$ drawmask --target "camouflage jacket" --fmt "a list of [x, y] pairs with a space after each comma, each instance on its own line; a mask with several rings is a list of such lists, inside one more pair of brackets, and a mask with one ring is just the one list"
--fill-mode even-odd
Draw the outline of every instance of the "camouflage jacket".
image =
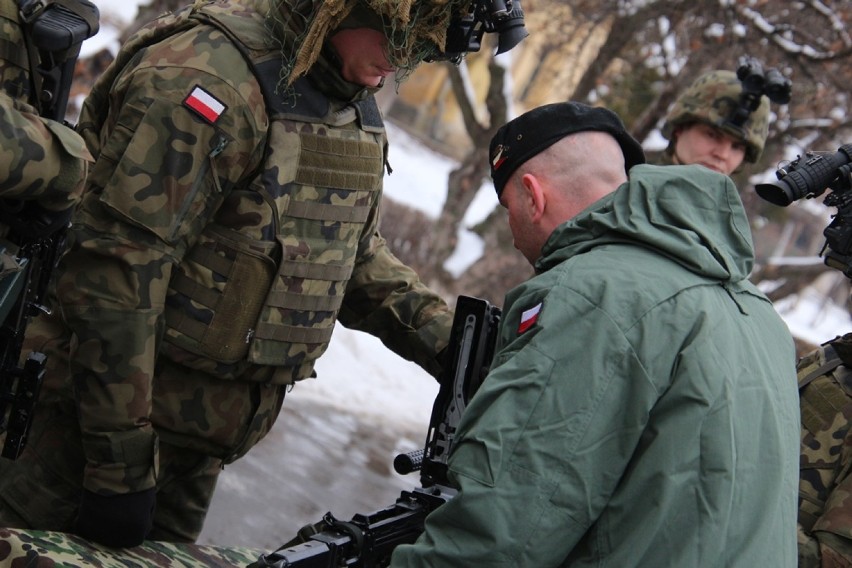
[[[261, 63], [271, 64], [271, 76], [278, 77], [284, 62], [266, 20], [267, 0], [205, 1], [144, 27], [124, 45], [113, 65], [101, 77], [82, 108], [79, 130], [96, 158], [58, 275], [57, 294], [72, 346], [70, 365], [88, 463], [84, 484], [89, 490], [138, 491], [154, 485], [157, 424], [151, 424], [152, 408], [167, 419], [169, 433], [204, 438], [235, 427], [212, 419], [212, 414], [228, 415], [229, 405], [257, 406], [256, 401], [217, 400], [214, 381], [289, 384], [311, 375], [314, 362], [326, 349], [335, 322], [376, 335], [392, 350], [437, 375], [437, 355], [447, 343], [452, 316], [446, 304], [391, 254], [377, 230], [386, 139], [372, 94], [345, 82], [331, 66], [319, 61], [303, 85], [278, 91], [262, 88]], [[181, 414], [184, 401], [164, 396], [154, 385], [165, 364], [187, 394], [196, 393], [204, 400], [190, 421]], [[244, 447], [215, 449], [217, 454], [239, 456], [266, 431], [250, 440], [228, 440]], [[214, 452], [201, 442], [195, 449]]]
[[849, 474], [852, 467], [852, 433], [849, 428], [852, 416], [852, 342], [852, 333], [828, 343], [802, 358], [797, 366], [801, 404], [801, 455], [799, 497], [799, 567], [852, 566], [852, 478]]

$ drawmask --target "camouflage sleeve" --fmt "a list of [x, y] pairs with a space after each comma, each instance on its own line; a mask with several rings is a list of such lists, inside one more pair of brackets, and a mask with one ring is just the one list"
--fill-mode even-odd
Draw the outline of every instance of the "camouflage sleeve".
[[[265, 112], [260, 92], [242, 56], [228, 42], [208, 31], [195, 37], [182, 36], [155, 46], [131, 63], [109, 88], [110, 105], [105, 120], [95, 120], [85, 105], [80, 124], [104, 124], [99, 133], [85, 140], [98, 140], [97, 157], [88, 180], [88, 188], [73, 224], [68, 250], [60, 266], [57, 291], [62, 313], [73, 335], [70, 368], [76, 395], [87, 462], [83, 486], [92, 491], [124, 493], [148, 489], [155, 484], [156, 438], [151, 427], [152, 381], [163, 327], [162, 316], [170, 274], [213, 216], [225, 195], [259, 164], [265, 133]], [[221, 78], [214, 72], [216, 68], [228, 71]], [[206, 106], [196, 104], [202, 98]]]
[[848, 366], [839, 362], [848, 360], [851, 335], [831, 342], [833, 350], [822, 347], [802, 357], [797, 366], [800, 393], [801, 423], [798, 547], [799, 567], [852, 566], [852, 439], [849, 419], [852, 415], [852, 375]]
[[827, 501], [823, 513], [817, 520], [809, 534], [799, 534], [799, 550], [800, 566], [852, 566], [852, 476], [848, 476], [850, 464], [847, 463]]
[[396, 354], [419, 365], [437, 378], [442, 368], [437, 356], [448, 344], [453, 314], [444, 300], [435, 292], [427, 287], [413, 270], [404, 264], [391, 253], [384, 238], [376, 231], [371, 231], [350, 280], [338, 320], [345, 326], [372, 334], [377, 337]]
[[41, 206], [53, 211], [64, 211], [74, 206], [80, 200], [88, 164], [93, 160], [79, 135], [63, 124], [40, 117], [35, 109], [0, 92], [0, 140], [2, 144], [0, 155], [0, 170], [7, 173], [0, 182], [0, 197], [25, 201], [37, 200]]

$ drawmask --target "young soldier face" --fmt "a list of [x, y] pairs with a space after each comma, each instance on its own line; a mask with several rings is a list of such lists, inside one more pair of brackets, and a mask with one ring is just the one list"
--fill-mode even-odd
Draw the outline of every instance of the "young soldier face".
[[341, 72], [344, 79], [352, 83], [368, 87], [375, 87], [380, 85], [384, 78], [396, 71], [389, 63], [387, 53], [387, 39], [384, 33], [370, 28], [351, 28], [338, 31], [330, 39], [331, 43], [337, 52], [341, 62]]
[[702, 123], [694, 123], [679, 129], [676, 133], [676, 139], [674, 155], [677, 163], [686, 165], [699, 164], [728, 176], [739, 167], [745, 156], [746, 147], [744, 143], [716, 127]]

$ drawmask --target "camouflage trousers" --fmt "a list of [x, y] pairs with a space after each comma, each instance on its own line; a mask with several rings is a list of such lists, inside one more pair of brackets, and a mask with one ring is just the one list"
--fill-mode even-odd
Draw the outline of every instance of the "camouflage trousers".
[[[158, 437], [157, 501], [152, 540], [175, 542], [194, 542], [200, 532], [222, 467], [242, 456], [269, 432], [280, 411], [287, 387], [256, 381], [221, 380], [204, 372], [189, 369], [163, 358], [158, 365], [158, 373], [154, 381], [151, 420]], [[69, 532], [73, 526], [81, 496], [86, 459], [68, 369], [68, 342], [58, 323], [49, 317], [38, 317], [28, 328], [25, 349], [47, 354], [46, 376], [25, 450], [15, 462], [0, 458], [0, 527]], [[271, 374], [275, 368], [263, 367], [259, 370]]]
[[[0, 459], [0, 527], [70, 532], [73, 526], [82, 489], [85, 460], [78, 423], [73, 409], [55, 403], [40, 406], [25, 451], [16, 461]], [[176, 542], [194, 542], [199, 535], [223, 464], [222, 460], [162, 442], [159, 446], [161, 466], [158, 473], [156, 510], [153, 529], [148, 538], [152, 540]]]

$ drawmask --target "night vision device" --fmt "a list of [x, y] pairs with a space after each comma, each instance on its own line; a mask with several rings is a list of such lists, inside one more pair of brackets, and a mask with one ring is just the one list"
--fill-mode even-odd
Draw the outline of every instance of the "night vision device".
[[529, 35], [525, 28], [523, 11], [520, 0], [474, 0], [470, 12], [462, 16], [455, 16], [448, 27], [445, 50], [430, 57], [426, 61], [449, 61], [458, 64], [468, 52], [478, 52], [481, 48], [482, 39], [485, 33], [498, 33], [497, 55], [509, 51]]
[[775, 68], [765, 70], [758, 60], [749, 56], [741, 56], [736, 73], [742, 87], [737, 106], [733, 110], [725, 123], [742, 131], [751, 114], [759, 108], [762, 96], [766, 95], [771, 102], [778, 104], [787, 104], [791, 97], [791, 81]]
[[809, 151], [791, 162], [782, 164], [775, 173], [777, 181], [756, 185], [756, 191], [760, 197], [776, 205], [786, 206], [794, 201], [804, 198], [816, 198], [828, 190], [833, 190], [823, 201], [826, 206], [837, 207], [837, 212], [822, 234], [827, 238], [823, 251], [826, 265], [842, 271], [847, 277], [852, 278], [852, 190], [852, 144], [844, 144], [835, 153]]

